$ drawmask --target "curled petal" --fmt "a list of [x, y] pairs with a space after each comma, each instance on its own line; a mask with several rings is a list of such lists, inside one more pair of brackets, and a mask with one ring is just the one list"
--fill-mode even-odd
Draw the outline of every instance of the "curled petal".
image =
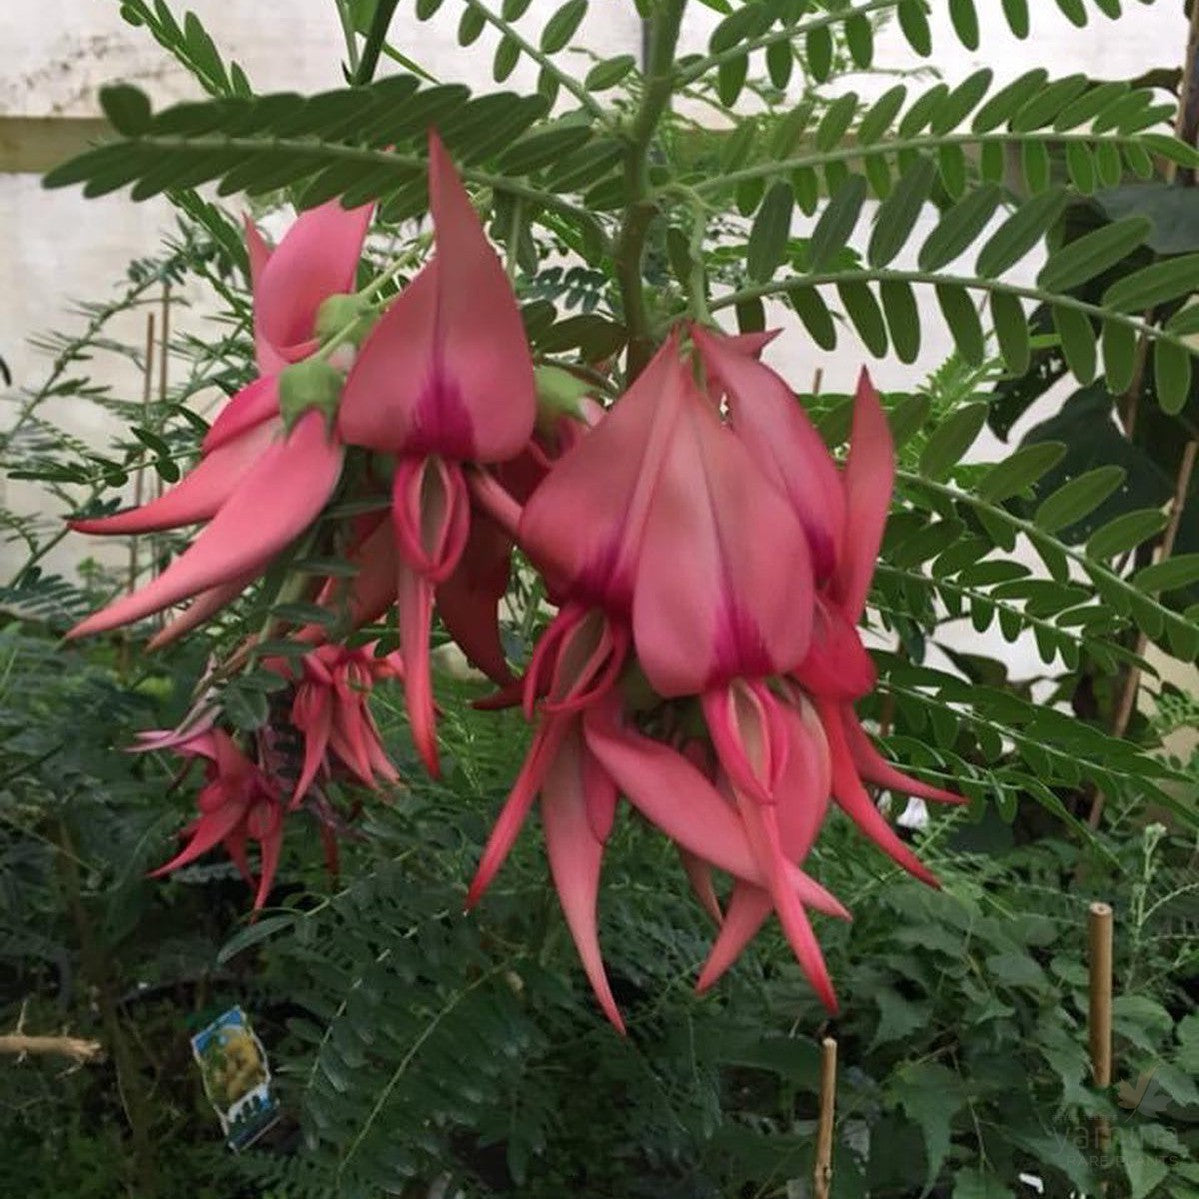
[[398, 607], [401, 649], [404, 664], [405, 698], [412, 735], [418, 752], [431, 776], [435, 778], [440, 776], [432, 685], [429, 640], [431, 629], [434, 593], [432, 582], [401, 562], [398, 568]]
[[855, 767], [862, 778], [876, 785], [908, 794], [927, 801], [954, 804], [966, 803], [965, 798], [952, 792], [926, 784], [901, 772], [878, 753], [849, 704], [841, 706], [842, 724], [847, 744]]
[[343, 450], [327, 438], [323, 415], [314, 411], [303, 416], [287, 439], [270, 446], [192, 545], [157, 578], [78, 624], [67, 636], [72, 638], [116, 628], [243, 575], [258, 572], [318, 516], [340, 477]]
[[850, 447], [843, 478], [846, 501], [846, 521], [844, 538], [830, 590], [848, 621], [856, 625], [863, 613], [889, 509], [895, 474], [894, 444], [885, 413], [867, 373], [863, 369], [856, 393]]
[[291, 806], [295, 807], [313, 783], [324, 760], [332, 730], [332, 714], [329, 690], [317, 684], [301, 683], [297, 688], [290, 715], [292, 724], [303, 734], [304, 750], [301, 772], [292, 794]]
[[705, 962], [696, 985], [696, 990], [701, 993], [707, 990], [730, 968], [759, 930], [773, 909], [773, 902], [767, 889], [739, 880], [735, 882], [726, 912], [709, 956]]
[[269, 374], [255, 380], [242, 389], [229, 399], [205, 435], [201, 448], [203, 454], [207, 455], [262, 423], [279, 415], [278, 374]]
[[180, 615], [174, 618], [154, 635], [147, 644], [147, 651], [154, 651], [174, 642], [184, 635], [205, 622], [226, 606], [235, 601], [257, 576], [257, 570], [237, 577], [229, 582], [218, 585], [201, 592]]
[[713, 883], [712, 868], [707, 862], [683, 848], [678, 846], [678, 854], [692, 889], [704, 910], [719, 927], [724, 919]]
[[175, 528], [211, 520], [230, 499], [247, 476], [262, 459], [278, 436], [278, 425], [260, 425], [202, 458], [182, 480], [158, 498], [144, 505], [109, 517], [70, 521], [72, 529], [83, 533], [107, 535], [130, 535]]
[[189, 864], [222, 842], [243, 819], [245, 810], [239, 803], [225, 802], [211, 812], [204, 815], [192, 825], [191, 840], [177, 855], [161, 866], [150, 872], [150, 877], [158, 877]]
[[[596, 773], [586, 771], [584, 759], [589, 755], [574, 721], [548, 768], [541, 790], [541, 810], [548, 860], [563, 913], [592, 988], [608, 1019], [622, 1034], [625, 1030], [603, 966], [598, 937], [596, 913], [603, 845], [593, 834], [589, 818], [588, 786], [595, 786]], [[609, 780], [606, 785], [614, 796], [614, 788]]]

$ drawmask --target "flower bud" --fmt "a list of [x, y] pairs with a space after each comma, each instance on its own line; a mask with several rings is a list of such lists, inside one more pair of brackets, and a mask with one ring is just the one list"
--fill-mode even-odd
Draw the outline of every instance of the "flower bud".
[[344, 375], [329, 363], [317, 358], [312, 358], [286, 366], [279, 376], [279, 392], [280, 410], [286, 428], [290, 431], [303, 414], [313, 408], [321, 410], [331, 422], [337, 411], [344, 381]]
[[336, 336], [356, 348], [360, 346], [373, 324], [373, 313], [370, 301], [361, 295], [348, 293], [336, 293], [326, 297], [319, 305], [315, 323], [315, 333], [322, 342]]

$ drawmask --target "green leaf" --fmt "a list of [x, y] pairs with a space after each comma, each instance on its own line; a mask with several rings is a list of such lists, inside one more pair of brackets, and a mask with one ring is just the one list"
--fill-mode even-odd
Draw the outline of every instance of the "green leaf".
[[980, 365], [985, 359], [985, 339], [979, 317], [969, 293], [962, 287], [952, 284], [936, 284], [935, 291], [939, 305], [957, 349], [965, 361], [971, 365]]
[[518, 43], [505, 36], [501, 38], [496, 48], [493, 63], [493, 78], [497, 83], [505, 81], [511, 74], [519, 62], [521, 52]]
[[946, 134], [957, 128], [965, 118], [981, 100], [990, 87], [993, 80], [993, 72], [987, 67], [974, 72], [950, 92], [938, 109], [931, 124], [932, 132], [936, 134]]
[[1027, 191], [1034, 195], [1044, 192], [1049, 185], [1051, 174], [1051, 166], [1048, 148], [1044, 141], [1025, 141], [1021, 147], [1021, 168]]
[[831, 262], [847, 245], [859, 218], [867, 193], [866, 180], [861, 176], [852, 174], [830, 199], [811, 236], [809, 250], [812, 271], [818, 271]]
[[960, 145], [946, 144], [939, 148], [937, 154], [937, 164], [942, 183], [948, 196], [955, 201], [963, 197], [966, 193], [968, 181], [968, 166], [965, 152]]
[[879, 207], [867, 252], [868, 261], [872, 267], [883, 268], [890, 264], [903, 247], [912, 232], [931, 191], [936, 175], [936, 170], [930, 158], [920, 157], [914, 166], [901, 175], [890, 195]]
[[[990, 1172], [985, 1172], [980, 1168], [969, 1167], [960, 1171], [955, 1175], [952, 1199], [1012, 1199], [1013, 1193], [1000, 1179]], [[1005, 0], [1005, 8], [1013, 1]], [[1018, 0], [1020, 4], [1026, 0]]]
[[1113, 394], [1123, 394], [1132, 384], [1136, 367], [1136, 334], [1130, 326], [1114, 320], [1107, 320], [1103, 322], [1102, 337], [1102, 346], [1105, 375], [1107, 388]]
[[994, 94], [976, 114], [972, 124], [973, 131], [977, 133], [987, 133], [997, 128], [1012, 116], [1034, 95], [1044, 87], [1048, 79], [1048, 72], [1041, 68], [1035, 68], [1014, 80]]
[[772, 83], [778, 89], [785, 90], [790, 80], [795, 62], [793, 50], [791, 44], [786, 41], [778, 41], [770, 44], [766, 50], [766, 58], [767, 70]]
[[1076, 189], [1085, 196], [1095, 192], [1097, 171], [1094, 157], [1084, 142], [1069, 142], [1066, 147], [1066, 161], [1069, 178]]
[[1010, 127], [1014, 132], [1022, 133], [1031, 132], [1049, 125], [1064, 107], [1076, 99], [1087, 89], [1089, 81], [1084, 74], [1075, 74], [1050, 83], [1035, 93], [1011, 118]]
[[892, 344], [898, 359], [905, 364], [913, 363], [918, 356], [921, 342], [921, 332], [919, 311], [913, 288], [906, 280], [883, 280], [880, 286], [880, 296]]
[[837, 284], [838, 293], [848, 315], [867, 350], [876, 358], [885, 357], [888, 347], [887, 333], [882, 313], [868, 285], [858, 281], [848, 281]]
[[1002, 0], [1003, 11], [1010, 29], [1016, 37], [1022, 39], [1027, 38], [1030, 27], [1029, 19], [1028, 0]]
[[899, 1067], [889, 1088], [891, 1099], [902, 1106], [910, 1119], [920, 1127], [924, 1142], [927, 1167], [924, 1191], [929, 1192], [936, 1181], [949, 1151], [953, 1118], [965, 1103], [966, 1093], [959, 1075], [944, 1066], [931, 1062], [917, 1062]]
[[953, 466], [957, 464], [976, 439], [986, 420], [988, 405], [984, 403], [970, 403], [952, 413], [936, 427], [925, 446], [920, 458], [920, 473], [932, 480], [943, 478]]
[[1067, 364], [1078, 381], [1085, 386], [1094, 380], [1097, 367], [1096, 344], [1094, 330], [1088, 317], [1076, 309], [1054, 304], [1052, 308], [1052, 319], [1059, 336], [1061, 348]]
[[931, 408], [931, 402], [928, 396], [920, 393], [916, 393], [907, 397], [887, 413], [895, 446], [899, 448], [906, 444], [923, 426], [927, 419]]
[[1154, 344], [1154, 377], [1158, 402], [1164, 412], [1174, 415], [1182, 411], [1189, 396], [1192, 374], [1192, 355], [1187, 349], [1159, 337]]
[[722, 103], [727, 107], [732, 107], [736, 102], [747, 79], [749, 60], [747, 54], [742, 54], [720, 64], [717, 71], [717, 93]]
[[739, 332], [743, 334], [763, 331], [766, 325], [764, 304], [760, 298], [750, 298], [738, 302], [735, 306], [735, 311]]
[[874, 54], [873, 28], [868, 18], [860, 14], [855, 14], [847, 19], [842, 28], [843, 36], [854, 65], [861, 70], [868, 70], [872, 65]]
[[747, 271], [750, 279], [759, 282], [766, 282], [787, 257], [794, 201], [790, 183], [777, 179], [768, 189], [752, 226], [747, 247]]
[[828, 107], [816, 130], [815, 139], [817, 149], [823, 152], [830, 151], [838, 145], [856, 114], [858, 103], [858, 95], [851, 91], [836, 98]]
[[479, 38], [486, 26], [485, 19], [480, 11], [469, 6], [463, 9], [458, 25], [457, 38], [460, 45], [464, 47], [470, 46]]
[[515, 141], [499, 158], [499, 166], [510, 175], [527, 174], [559, 161], [566, 155], [573, 152], [591, 140], [591, 131], [588, 127], [577, 125], [547, 125], [534, 130]]
[[1057, 465], [1065, 453], [1067, 447], [1061, 442], [1046, 441], [1033, 443], [1020, 447], [1006, 459], [993, 466], [977, 485], [976, 490], [979, 497], [991, 503], [1000, 503], [1024, 491]]
[[221, 693], [221, 705], [225, 714], [237, 729], [248, 732], [257, 729], [266, 723], [269, 715], [268, 697], [260, 691], [239, 686], [235, 680], [225, 687]]
[[967, 49], [976, 50], [979, 45], [979, 27], [977, 14], [973, 0], [949, 0], [949, 15], [955, 31], [959, 39]]
[[836, 329], [831, 315], [817, 288], [809, 285], [798, 284], [788, 288], [786, 292], [787, 299], [817, 346], [826, 351], [834, 349], [837, 342]]
[[1019, 298], [1005, 292], [992, 292], [990, 299], [990, 310], [1000, 354], [1009, 373], [1018, 377], [1024, 375], [1028, 369], [1031, 358], [1031, 341], [1027, 321]]
[[736, 9], [716, 26], [709, 40], [708, 46], [710, 54], [719, 54], [736, 46], [748, 38], [760, 34], [770, 22], [770, 16], [763, 4], [749, 4]]
[[923, 57], [928, 57], [932, 50], [930, 30], [924, 6], [924, 0], [901, 0], [897, 11], [898, 20], [902, 33], [915, 53]]
[[1052, 253], [1038, 274], [1037, 285], [1045, 290], [1060, 293], [1068, 292], [1103, 273], [1121, 261], [1141, 245], [1152, 231], [1152, 223], [1146, 217], [1132, 216], [1104, 226], [1080, 237]]
[[289, 914], [264, 917], [242, 928], [221, 947], [217, 954], [217, 965], [225, 965], [233, 958], [245, 950], [267, 939], [286, 928], [294, 927], [296, 916]]
[[1080, 521], [1092, 512], [1123, 484], [1127, 473], [1122, 467], [1110, 465], [1094, 469], [1066, 483], [1040, 503], [1034, 515], [1034, 523], [1045, 532], [1052, 533]]
[[1058, 7], [1067, 18], [1078, 27], [1084, 27], [1087, 23], [1087, 15], [1083, 0], [1057, 0]]
[[812, 216], [818, 209], [820, 202], [820, 185], [819, 178], [815, 170], [810, 167], [802, 167], [792, 172], [791, 181], [796, 201], [802, 212], [807, 216]]
[[1002, 190], [994, 185], [985, 185], [968, 194], [960, 201], [945, 212], [922, 246], [918, 256], [919, 268], [924, 271], [938, 270], [963, 254], [978, 237], [992, 218], [1002, 198]]
[[833, 39], [828, 26], [820, 26], [809, 31], [806, 37], [805, 47], [807, 68], [817, 83], [827, 82], [831, 70], [833, 57]]
[[905, 114], [898, 127], [898, 135], [901, 140], [917, 136], [925, 126], [930, 124], [936, 119], [949, 92], [947, 85], [940, 83], [930, 88], [916, 99]]
[[1088, 540], [1085, 550], [1088, 556], [1101, 561], [1119, 556], [1135, 548], [1164, 529], [1167, 523], [1167, 515], [1158, 509], [1141, 509], [1123, 514], [1095, 531]]
[[100, 105], [104, 114], [117, 132], [126, 137], [136, 137], [146, 132], [151, 125], [152, 111], [148, 97], [139, 89], [129, 85], [120, 84], [101, 87], [99, 94]]
[[1191, 293], [1199, 282], [1199, 254], [1188, 254], [1155, 263], [1114, 282], [1104, 293], [1103, 305], [1123, 312], [1140, 312]]
[[520, 19], [530, 7], [532, 0], [503, 0], [501, 13], [503, 18], [509, 22], [513, 22]]
[[1028, 201], [1007, 219], [982, 247], [977, 260], [976, 271], [983, 278], [994, 279], [1023, 259], [1036, 245], [1060, 217], [1067, 203], [1067, 194], [1063, 187], [1044, 192]]
[[539, 43], [541, 51], [546, 54], [554, 54], [565, 48], [577, 31], [588, 10], [588, 0], [568, 0], [551, 17], [543, 29]]
[[857, 131], [858, 144], [865, 146], [873, 145], [881, 139], [891, 126], [906, 98], [907, 88], [902, 84], [897, 84], [882, 94], [865, 113], [860, 120]]

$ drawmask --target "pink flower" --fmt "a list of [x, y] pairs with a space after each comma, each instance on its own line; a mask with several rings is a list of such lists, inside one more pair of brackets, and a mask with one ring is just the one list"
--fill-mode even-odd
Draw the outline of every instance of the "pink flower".
[[[303, 735], [304, 747], [302, 767], [289, 803], [294, 809], [322, 772], [329, 775], [338, 764], [366, 786], [375, 790], [379, 779], [395, 784], [400, 777], [387, 755], [368, 705], [374, 683], [382, 679], [402, 679], [403, 673], [398, 654], [376, 659], [373, 644], [353, 649], [326, 644], [303, 657], [290, 714], [291, 723]], [[292, 679], [292, 669], [282, 660], [267, 660], [264, 665]]]
[[344, 449], [329, 433], [325, 416], [320, 410], [301, 411], [288, 431], [280, 416], [280, 371], [316, 350], [315, 332], [321, 303], [352, 287], [371, 206], [348, 211], [334, 202], [300, 215], [276, 251], [271, 252], [251, 224], [246, 227], [253, 279], [256, 355], [261, 376], [230, 399], [204, 439], [201, 459], [179, 484], [147, 505], [109, 517], [70, 522], [77, 531], [107, 535], [137, 534], [208, 522], [192, 543], [160, 576], [75, 626], [68, 636], [79, 637], [128, 624], [193, 596], [198, 598], [183, 617], [155, 640], [158, 645], [183, 634], [235, 598], [320, 513], [340, 478]]
[[364, 343], [348, 378], [338, 419], [339, 434], [345, 442], [396, 455], [392, 513], [398, 552], [397, 589], [408, 708], [415, 742], [431, 773], [438, 772], [428, 641], [436, 587], [451, 577], [466, 549], [471, 523], [465, 464], [502, 462], [520, 453], [532, 434], [535, 411], [532, 365], [517, 305], [504, 272], [437, 135], [429, 133], [429, 195], [436, 242], [435, 256], [401, 293]]
[[[249, 885], [256, 888], [254, 910], [263, 907], [277, 870], [282, 843], [284, 806], [275, 787], [223, 730], [212, 728], [174, 746], [175, 752], [186, 758], [199, 758], [204, 761], [207, 781], [196, 799], [200, 814], [181, 834], [191, 839], [176, 856], [150, 874], [155, 878], [189, 864], [218, 845], [222, 844]], [[260, 848], [258, 877], [256, 883], [246, 855], [247, 841], [257, 841]]]

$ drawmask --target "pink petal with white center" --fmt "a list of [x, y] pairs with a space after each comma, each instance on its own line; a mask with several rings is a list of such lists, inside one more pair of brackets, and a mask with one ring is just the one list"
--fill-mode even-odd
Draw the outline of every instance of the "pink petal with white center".
[[857, 386], [849, 453], [843, 477], [846, 506], [845, 533], [829, 590], [850, 624], [857, 624], [864, 611], [890, 505], [895, 475], [894, 443], [885, 413], [867, 372], [863, 369]]
[[248, 474], [262, 459], [278, 436], [278, 425], [260, 425], [201, 459], [179, 482], [160, 497], [144, 505], [108, 517], [70, 521], [70, 526], [78, 532], [103, 535], [130, 535], [170, 529], [211, 520], [236, 491]]
[[631, 608], [634, 579], [649, 510], [689, 382], [679, 358], [677, 333], [671, 335], [630, 389], [582, 440], [563, 456], [525, 504], [519, 528], [519, 544], [569, 598], [601, 606], [618, 615], [627, 615]]
[[74, 638], [126, 625], [220, 584], [262, 569], [317, 517], [331, 495], [340, 477], [344, 449], [327, 436], [323, 414], [313, 411], [304, 415], [286, 440], [275, 443], [264, 452], [220, 510], [189, 548], [161, 574], [131, 595], [123, 597], [70, 630], [68, 637]]
[[518, 306], [503, 267], [489, 243], [469, 198], [436, 134], [429, 132], [429, 193], [436, 245], [435, 258], [402, 292], [363, 344], [348, 378], [339, 419], [343, 437], [350, 443], [385, 450], [484, 462], [499, 462], [518, 455], [534, 432], [535, 394], [532, 364]]
[[604, 1013], [621, 1034], [625, 1029], [605, 973], [599, 944], [596, 911], [604, 842], [594, 837], [587, 813], [594, 801], [589, 800], [587, 790], [598, 785], [607, 787], [615, 804], [615, 787], [603, 774], [586, 770], [585, 759], [588, 755], [575, 721], [572, 726], [550, 764], [541, 788], [541, 811], [547, 854], [554, 883], [566, 922], [590, 983]]
[[[688, 377], [682, 408], [664, 457], [639, 556], [633, 602], [633, 633], [639, 661], [654, 690], [663, 697], [697, 694], [738, 677], [762, 677], [785, 672], [800, 663], [808, 649], [812, 618], [813, 579], [807, 537], [788, 500], [764, 476], [746, 446], [725, 426]], [[585, 448], [599, 435], [599, 429], [584, 441]]]
[[254, 275], [254, 321], [256, 344], [290, 363], [303, 359], [316, 350], [315, 327], [320, 304], [330, 296], [354, 291], [362, 247], [374, 208], [369, 204], [346, 211], [336, 199], [300, 214], [264, 263], [257, 249], [251, 260], [259, 259]]
[[776, 373], [733, 343], [733, 339], [716, 336], [696, 325], [691, 331], [705, 367], [727, 392], [732, 426], [757, 463], [786, 494], [807, 533], [815, 576], [819, 579], [831, 575], [846, 526], [845, 501], [841, 483], [829, 452], [793, 392]]

